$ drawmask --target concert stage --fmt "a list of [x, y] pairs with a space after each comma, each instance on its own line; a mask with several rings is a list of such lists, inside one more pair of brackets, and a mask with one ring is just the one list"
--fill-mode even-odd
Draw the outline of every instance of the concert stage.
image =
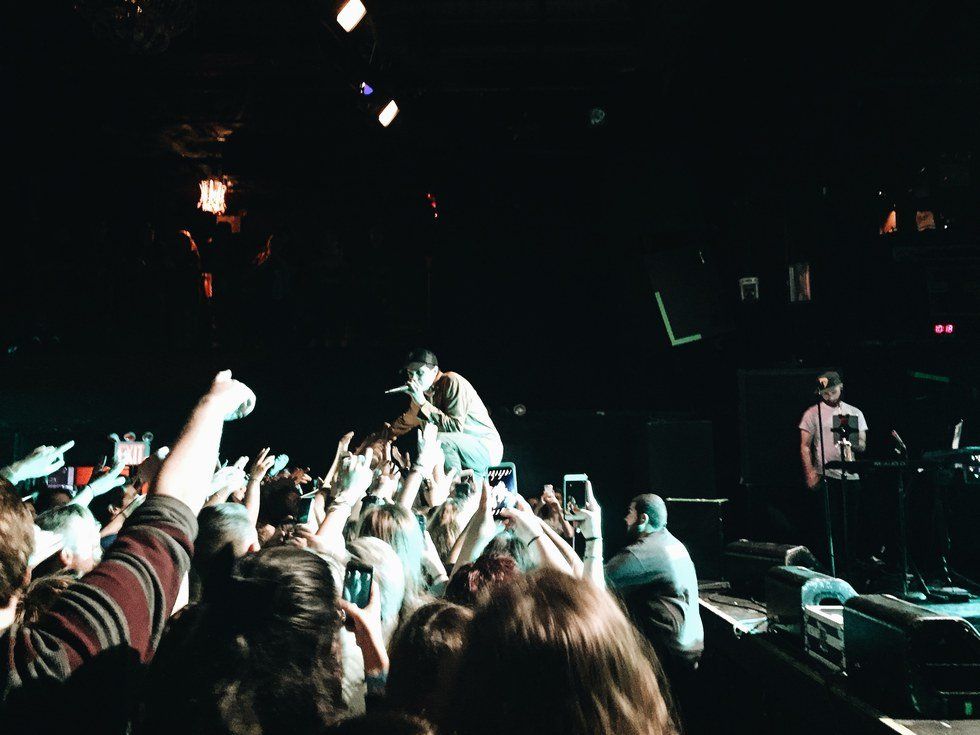
[[[830, 733], [928, 735], [980, 732], [980, 719], [934, 719], [916, 718], [911, 711], [892, 711], [874, 702], [876, 695], [861, 696], [854, 691], [853, 679], [835, 671], [808, 656], [803, 650], [802, 639], [770, 628], [764, 602], [737, 596], [721, 583], [703, 582], [701, 586], [700, 605], [705, 631], [705, 653], [698, 674], [699, 701], [703, 703], [687, 726], [690, 733], [738, 732], [759, 733]], [[980, 613], [980, 600], [965, 605], [952, 606], [941, 613], [975, 619]], [[976, 682], [978, 666], [968, 666], [967, 680]], [[904, 673], [896, 667], [891, 677], [901, 677]], [[966, 707], [980, 709], [979, 701]], [[881, 685], [897, 683], [898, 678]]]

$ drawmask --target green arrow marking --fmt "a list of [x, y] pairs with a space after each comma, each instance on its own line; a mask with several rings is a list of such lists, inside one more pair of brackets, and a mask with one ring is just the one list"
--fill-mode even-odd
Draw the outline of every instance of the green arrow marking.
[[655, 296], [660, 312], [663, 321], [672, 346], [676, 346], [701, 340], [703, 336], [699, 333], [694, 334], [681, 338], [676, 338], [673, 332], [666, 310], [663, 300], [659, 291], [655, 291]]

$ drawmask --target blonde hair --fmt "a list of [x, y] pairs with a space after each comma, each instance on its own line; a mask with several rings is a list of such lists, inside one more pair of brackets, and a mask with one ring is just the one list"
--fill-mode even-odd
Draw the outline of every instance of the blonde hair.
[[613, 733], [620, 735], [670, 735], [677, 732], [656, 654], [609, 594], [588, 583], [553, 570], [542, 569], [501, 588], [476, 613], [468, 633], [445, 713], [446, 731], [466, 735], [485, 735], [507, 731], [515, 735], [560, 732], [570, 735]]

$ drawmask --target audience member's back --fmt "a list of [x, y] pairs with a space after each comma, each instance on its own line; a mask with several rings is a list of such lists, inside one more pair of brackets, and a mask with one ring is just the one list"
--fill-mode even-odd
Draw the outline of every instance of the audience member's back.
[[658, 683], [659, 668], [651, 647], [628, 620], [610, 595], [586, 582], [552, 570], [540, 570], [500, 588], [478, 610], [470, 626], [443, 718], [444, 731], [465, 735], [489, 735], [504, 732], [521, 735], [614, 733], [618, 735], [658, 735], [675, 732], [668, 705]]
[[297, 735], [318, 732], [338, 718], [340, 669], [333, 649], [339, 625], [335, 584], [327, 563], [314, 554], [291, 547], [276, 547], [243, 557], [235, 565], [233, 574], [225, 582], [212, 578], [201, 603], [184, 611], [166, 635], [151, 668], [144, 719], [138, 732], [172, 735], [179, 732], [263, 735], [278, 733]]

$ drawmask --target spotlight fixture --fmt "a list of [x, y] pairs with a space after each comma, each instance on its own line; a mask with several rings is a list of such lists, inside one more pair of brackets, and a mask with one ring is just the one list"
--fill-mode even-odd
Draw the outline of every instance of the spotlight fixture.
[[601, 107], [595, 107], [590, 110], [589, 117], [589, 126], [594, 127], [601, 125], [605, 121], [606, 113]]
[[394, 100], [390, 100], [386, 106], [381, 111], [378, 116], [378, 120], [383, 127], [387, 128], [395, 118], [399, 112], [399, 108]]
[[513, 406], [512, 411], [514, 415], [520, 417], [526, 415], [527, 411], [526, 406], [519, 403]]
[[369, 96], [374, 93], [374, 89], [366, 82], [361, 81], [359, 88], [360, 94], [364, 96]]
[[350, 32], [356, 27], [366, 14], [366, 9], [361, 0], [348, 0], [341, 8], [337, 15], [337, 20], [340, 25], [346, 32]]

